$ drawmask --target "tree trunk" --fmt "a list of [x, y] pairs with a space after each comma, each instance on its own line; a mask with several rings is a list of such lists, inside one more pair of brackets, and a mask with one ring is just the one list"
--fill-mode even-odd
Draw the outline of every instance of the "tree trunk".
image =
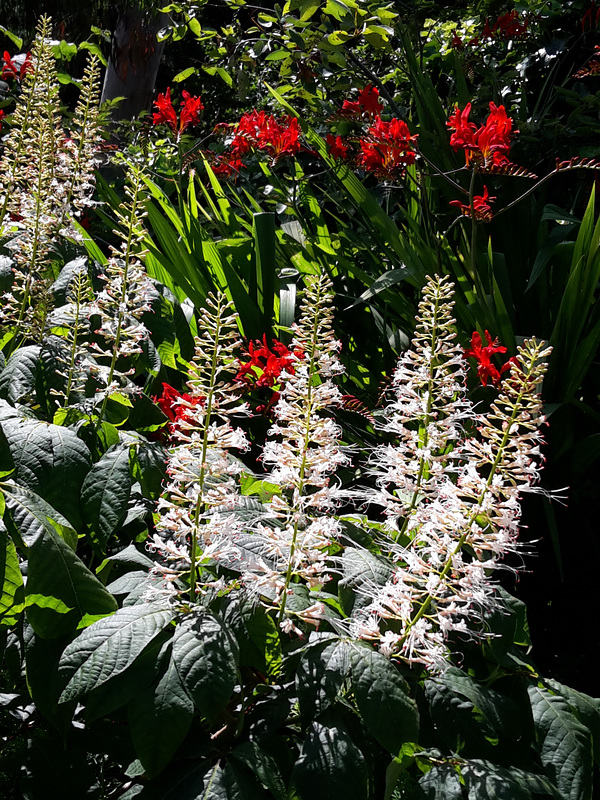
[[169, 16], [164, 13], [153, 15], [138, 9], [129, 9], [119, 16], [113, 35], [111, 55], [106, 72], [101, 101], [124, 97], [112, 113], [113, 120], [130, 120], [143, 111], [150, 110], [154, 93], [156, 78], [164, 47], [164, 42], [158, 42], [156, 33], [169, 22]]

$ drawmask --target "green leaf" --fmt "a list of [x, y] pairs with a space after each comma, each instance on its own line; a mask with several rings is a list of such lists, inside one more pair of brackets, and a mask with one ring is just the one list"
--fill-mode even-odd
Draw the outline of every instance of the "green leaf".
[[328, 727], [314, 720], [303, 743], [301, 753], [293, 769], [291, 782], [302, 800], [366, 800], [368, 793], [367, 769], [364, 756], [342, 727]]
[[345, 611], [348, 615], [369, 603], [370, 599], [366, 594], [358, 591], [364, 583], [377, 586], [383, 586], [391, 576], [392, 567], [389, 561], [366, 550], [355, 548], [349, 548], [344, 551], [342, 558], [343, 579], [339, 582], [339, 596]]
[[589, 729], [593, 737], [594, 755], [594, 759], [597, 764], [600, 764], [600, 699], [591, 697], [583, 693], [562, 684], [555, 680], [549, 679], [543, 682], [553, 693], [559, 695], [565, 699], [580, 722]]
[[13, 624], [23, 607], [23, 580], [19, 566], [19, 561], [16, 549], [14, 544], [4, 531], [0, 530], [0, 626], [9, 626]]
[[194, 74], [197, 74], [198, 70], [194, 67], [188, 67], [178, 73], [172, 77], [172, 81], [177, 83], [185, 80]]
[[473, 759], [461, 765], [460, 771], [468, 792], [468, 800], [480, 800], [484, 798], [491, 800], [530, 800], [533, 794], [540, 794], [560, 800], [563, 796], [545, 776], [523, 771], [514, 767], [507, 768], [482, 759]]
[[55, 638], [73, 633], [84, 615], [110, 614], [116, 610], [117, 604], [114, 598], [90, 571], [53, 527], [47, 527], [29, 548], [28, 577], [26, 588], [27, 618], [36, 633], [44, 638]]
[[15, 466], [15, 471], [12, 477], [18, 483], [34, 491], [54, 507], [75, 526], [80, 524], [79, 507], [79, 495], [84, 479], [91, 466], [91, 458], [87, 446], [72, 430], [43, 422], [24, 419], [10, 419], [2, 424]]
[[13, 42], [13, 43], [19, 51], [22, 49], [23, 43], [23, 39], [19, 37], [6, 28], [0, 24], [0, 32], [6, 36], [9, 40]]
[[235, 747], [231, 752], [231, 758], [238, 761], [254, 773], [264, 787], [270, 791], [276, 800], [288, 800], [289, 796], [286, 787], [275, 760], [255, 741], [247, 741]]
[[307, 647], [302, 656], [296, 672], [296, 686], [301, 715], [305, 719], [309, 719], [327, 709], [333, 702], [351, 671], [351, 659], [354, 649], [346, 640], [340, 639], [332, 634], [317, 635], [313, 634]]
[[419, 781], [419, 786], [423, 792], [423, 800], [463, 800], [464, 796], [462, 792], [462, 787], [460, 775], [455, 766], [451, 764], [434, 765]]
[[235, 641], [222, 621], [211, 612], [207, 611], [188, 618], [178, 625], [174, 636], [172, 659], [176, 666], [183, 685], [193, 700], [200, 713], [212, 724], [219, 717], [230, 698], [238, 679], [238, 653]]
[[0, 375], [0, 397], [6, 399], [12, 404], [23, 402], [34, 395], [41, 347], [36, 345], [29, 345], [18, 349], [11, 355]]
[[129, 727], [136, 752], [150, 779], [160, 773], [169, 762], [187, 734], [194, 712], [194, 704], [182, 684], [175, 662], [170, 658], [164, 671], [156, 681], [133, 698], [128, 705]]
[[10, 513], [6, 521], [8, 525], [13, 525], [18, 536], [27, 547], [31, 546], [46, 532], [50, 534], [56, 532], [64, 539], [71, 548], [75, 549], [77, 542], [77, 535], [66, 519], [44, 500], [31, 490], [14, 484], [12, 480], [2, 485], [8, 510]]
[[528, 690], [536, 731], [536, 738], [539, 752], [546, 774], [567, 800], [592, 800], [592, 734], [577, 718], [564, 698], [553, 694], [542, 684], [528, 686]]
[[84, 480], [81, 491], [83, 517], [89, 526], [93, 543], [103, 552], [110, 536], [117, 528], [126, 515], [132, 482], [129, 463], [130, 447], [115, 447], [107, 451], [98, 462], [94, 464]]
[[409, 696], [407, 684], [393, 663], [380, 653], [367, 646], [355, 644], [353, 648], [352, 667], [352, 683], [358, 708], [362, 718], [370, 731], [380, 744], [393, 754], [397, 754], [404, 743], [417, 741], [419, 728], [419, 715], [415, 701]]
[[173, 611], [162, 603], [156, 602], [127, 607], [118, 610], [115, 614], [99, 621], [83, 631], [80, 636], [68, 645], [63, 654], [60, 667], [63, 673], [71, 676], [60, 698], [61, 703], [78, 698], [120, 674], [138, 658], [144, 649], [173, 620]]

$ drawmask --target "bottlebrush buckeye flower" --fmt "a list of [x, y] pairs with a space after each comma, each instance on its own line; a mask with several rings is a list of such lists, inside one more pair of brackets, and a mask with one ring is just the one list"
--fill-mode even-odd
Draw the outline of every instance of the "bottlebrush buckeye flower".
[[159, 94], [154, 104], [158, 110], [153, 115], [153, 125], [167, 124], [177, 136], [178, 139], [188, 127], [199, 124], [200, 119], [199, 114], [204, 108], [200, 97], [192, 97], [185, 89], [182, 94], [181, 111], [178, 124], [177, 114], [172, 104], [170, 87], [168, 87], [165, 94]]

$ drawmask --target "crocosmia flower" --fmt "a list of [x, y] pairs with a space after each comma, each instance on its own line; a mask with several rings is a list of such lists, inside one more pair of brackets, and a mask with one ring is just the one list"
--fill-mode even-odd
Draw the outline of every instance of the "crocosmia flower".
[[254, 111], [244, 114], [235, 128], [234, 136], [230, 148], [233, 155], [238, 158], [254, 149], [268, 151], [273, 158], [277, 159], [285, 155], [293, 155], [301, 149], [300, 130], [297, 118], [293, 117], [286, 117], [279, 120], [263, 111]]
[[357, 118], [367, 117], [371, 119], [377, 117], [383, 109], [383, 104], [379, 99], [379, 90], [374, 86], [369, 84], [364, 89], [359, 92], [357, 101], [344, 101], [340, 114], [347, 117], [359, 117]]
[[8, 52], [4, 50], [3, 57], [4, 65], [1, 72], [0, 79], [4, 80], [13, 79], [20, 83], [27, 73], [33, 71], [33, 66], [30, 52], [24, 57], [19, 55], [13, 60]]
[[[475, 195], [473, 199], [473, 206], [475, 218], [479, 221], [488, 222], [492, 219], [493, 213], [489, 204], [497, 198], [489, 196], [488, 189], [484, 186], [483, 196]], [[469, 204], [462, 203], [458, 200], [454, 200], [449, 203], [450, 206], [458, 207], [463, 215], [467, 216], [471, 216], [471, 208]]]
[[499, 344], [497, 339], [493, 340], [489, 332], [485, 329], [485, 336], [488, 344], [484, 346], [480, 335], [477, 331], [473, 332], [471, 340], [471, 347], [463, 352], [465, 358], [471, 357], [475, 359], [477, 363], [477, 371], [480, 381], [483, 386], [487, 386], [488, 380], [496, 387], [500, 383], [501, 375], [517, 363], [514, 357], [510, 359], [498, 369], [491, 359], [494, 354], [503, 354], [507, 352], [507, 348]]
[[389, 123], [377, 117], [376, 123], [369, 127], [367, 137], [359, 141], [361, 152], [358, 159], [359, 164], [367, 170], [383, 177], [387, 177], [415, 162], [416, 153], [412, 145], [417, 139], [417, 135], [411, 135], [407, 125], [404, 121], [394, 118]]
[[326, 139], [329, 154], [334, 158], [339, 159], [345, 159], [348, 155], [349, 147], [345, 145], [341, 137], [342, 136], [335, 136], [331, 134], [327, 134]]
[[153, 115], [153, 125], [167, 124], [178, 137], [189, 127], [198, 124], [200, 120], [199, 113], [204, 108], [200, 97], [192, 97], [185, 89], [182, 94], [181, 109], [180, 117], [178, 122], [177, 114], [172, 104], [170, 87], [169, 86], [164, 94], [159, 94], [154, 104], [158, 110]]
[[511, 136], [518, 131], [512, 131], [513, 120], [507, 116], [503, 105], [497, 107], [494, 103], [490, 102], [490, 113], [486, 121], [485, 125], [478, 127], [468, 119], [471, 111], [470, 102], [463, 111], [457, 107], [447, 123], [448, 127], [453, 131], [450, 138], [450, 143], [454, 150], [464, 149], [467, 166], [474, 164], [481, 170], [493, 171], [510, 163], [507, 157], [511, 144]]
[[241, 361], [236, 379], [246, 384], [247, 388], [269, 388], [274, 390], [270, 400], [267, 405], [258, 406], [256, 410], [260, 413], [268, 414], [279, 398], [280, 394], [279, 390], [283, 381], [282, 374], [295, 375], [294, 364], [298, 358], [303, 359], [303, 352], [297, 348], [291, 351], [282, 343], [273, 338], [270, 348], [267, 343], [266, 334], [261, 341], [249, 341], [247, 354], [250, 358], [246, 361]]
[[186, 420], [187, 412], [185, 405], [181, 404], [181, 400], [188, 404], [195, 405], [202, 404], [205, 398], [197, 397], [192, 397], [186, 393], [180, 393], [173, 387], [166, 383], [162, 384], [163, 389], [162, 393], [159, 397], [155, 397], [154, 400], [168, 419], [169, 421], [168, 425], [171, 430], [172, 424], [182, 420]]

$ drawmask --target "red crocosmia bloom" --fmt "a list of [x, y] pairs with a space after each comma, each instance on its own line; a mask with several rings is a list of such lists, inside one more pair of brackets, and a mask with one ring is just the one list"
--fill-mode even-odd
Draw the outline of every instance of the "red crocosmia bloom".
[[343, 159], [347, 158], [349, 147], [345, 145], [340, 135], [336, 137], [331, 134], [327, 134], [326, 139], [329, 154], [334, 158], [339, 159]]
[[[582, 78], [586, 77], [593, 76], [600, 74], [600, 62], [597, 58], [593, 58], [588, 62], [587, 66], [577, 71], [572, 77], [575, 78]], [[597, 55], [600, 55], [600, 45], [596, 45], [595, 50], [597, 51]], [[600, 14], [600, 8], [599, 11]]]
[[212, 167], [213, 171], [216, 175], [220, 175], [227, 178], [233, 174], [237, 175], [240, 171], [245, 166], [241, 160], [241, 159], [229, 154], [226, 154], [218, 158], [218, 160]]
[[493, 28], [493, 32], [499, 32], [502, 37], [507, 38], [515, 38], [525, 36], [527, 32], [529, 21], [525, 15], [522, 21], [517, 11], [514, 8], [512, 11], [498, 17], [498, 18]]
[[462, 50], [464, 47], [462, 39], [458, 35], [455, 29], [451, 32], [453, 34], [451, 42], [451, 47], [458, 50]]
[[361, 118], [366, 117], [372, 119], [378, 116], [383, 109], [383, 104], [379, 98], [379, 90], [374, 86], [370, 84], [359, 92], [357, 101], [344, 100], [340, 114], [347, 117], [357, 117]]
[[0, 77], [1, 80], [14, 79], [20, 83], [27, 73], [33, 71], [33, 66], [30, 52], [27, 53], [20, 66], [12, 60], [10, 54], [5, 50], [3, 54], [4, 65]]
[[[489, 196], [487, 187], [484, 186], [483, 196], [474, 196], [473, 201], [474, 214], [477, 221], [487, 222], [491, 221], [493, 214], [489, 204], [497, 198]], [[462, 214], [466, 216], [471, 216], [471, 210], [470, 205], [461, 203], [459, 200], [453, 200], [448, 204], [459, 208]]]
[[286, 117], [280, 120], [271, 115], [253, 110], [252, 112], [244, 114], [235, 128], [235, 132], [230, 148], [233, 155], [238, 158], [249, 152], [254, 148], [268, 151], [274, 159], [286, 155], [293, 155], [301, 149], [299, 124], [296, 117]]
[[240, 364], [236, 379], [245, 383], [248, 388], [268, 388], [274, 390], [268, 403], [256, 407], [256, 412], [268, 415], [279, 398], [279, 389], [282, 383], [282, 373], [295, 374], [294, 364], [297, 359], [304, 359], [304, 354], [300, 348], [295, 348], [292, 352], [284, 344], [274, 339], [270, 348], [267, 344], [266, 335], [263, 335], [262, 342], [258, 340], [249, 342], [247, 352], [249, 360]]
[[183, 131], [190, 126], [198, 125], [200, 121], [200, 113], [204, 108], [200, 97], [193, 97], [185, 89], [182, 93], [183, 99], [181, 103], [180, 124], [180, 130]]
[[510, 139], [513, 134], [518, 132], [512, 130], [513, 121], [507, 115], [503, 105], [497, 107], [494, 103], [490, 102], [490, 113], [486, 121], [485, 125], [478, 127], [468, 120], [471, 109], [470, 102], [462, 111], [457, 107], [446, 124], [453, 130], [450, 139], [450, 144], [455, 150], [464, 149], [467, 166], [473, 163], [481, 170], [489, 170], [500, 167], [509, 163], [507, 156], [511, 145]]
[[384, 122], [379, 116], [374, 125], [369, 127], [367, 137], [359, 141], [361, 152], [357, 161], [368, 171], [386, 177], [399, 170], [404, 170], [406, 166], [414, 163], [416, 155], [413, 145], [418, 135], [411, 135], [407, 125], [404, 121], [394, 118], [389, 122]]
[[596, 2], [593, 0], [591, 4], [584, 14], [581, 21], [582, 33], [586, 33], [586, 30], [591, 31], [593, 26], [597, 28], [600, 23], [600, 7], [596, 7]]
[[517, 363], [516, 358], [511, 358], [499, 369], [492, 363], [491, 359], [494, 354], [503, 354], [507, 352], [507, 348], [499, 344], [497, 340], [493, 340], [488, 331], [486, 329], [485, 336], [488, 343], [487, 346], [483, 346], [481, 336], [477, 331], [473, 332], [471, 342], [471, 348], [464, 351], [464, 358], [471, 357], [477, 361], [477, 372], [480, 380], [483, 386], [487, 386], [488, 380], [491, 380], [494, 386], [498, 386], [502, 374]]
[[5, 113], [1, 108], [0, 111], [0, 132], [2, 129], [2, 119], [5, 115]]
[[180, 420], [189, 421], [186, 407], [178, 402], [182, 400], [193, 405], [204, 405], [204, 398], [200, 397], [193, 398], [187, 393], [181, 393], [167, 383], [162, 383], [163, 391], [160, 397], [154, 397], [154, 400], [169, 420], [168, 426], [170, 431], [175, 423]]
[[159, 94], [154, 104], [158, 110], [153, 115], [153, 125], [164, 124], [168, 125], [178, 138], [188, 126], [199, 124], [199, 112], [204, 108], [200, 97], [192, 97], [187, 91], [183, 90], [183, 99], [181, 103], [182, 108], [179, 120], [179, 126], [176, 112], [172, 104], [170, 87], [168, 87], [165, 94]]

